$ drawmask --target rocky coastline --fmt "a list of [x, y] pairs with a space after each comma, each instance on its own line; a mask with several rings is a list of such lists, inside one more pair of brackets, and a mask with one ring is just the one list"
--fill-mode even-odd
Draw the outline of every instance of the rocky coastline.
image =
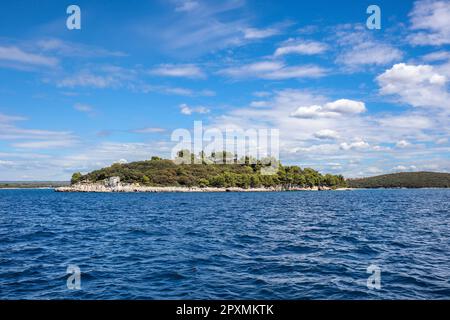
[[[91, 183], [87, 182], [74, 184], [74, 185], [55, 188], [55, 192], [86, 192], [97, 193], [120, 192], [124, 193], [141, 192], [270, 192], [293, 191], [321, 191], [332, 190], [331, 188], [325, 187], [318, 187], [316, 186], [311, 188], [289, 187], [291, 188], [277, 187], [242, 188], [236, 187], [193, 187], [171, 186], [143, 186], [139, 184], [131, 184], [121, 183], [119, 177], [112, 177], [101, 182]], [[347, 188], [336, 189], [339, 190], [347, 190]]]

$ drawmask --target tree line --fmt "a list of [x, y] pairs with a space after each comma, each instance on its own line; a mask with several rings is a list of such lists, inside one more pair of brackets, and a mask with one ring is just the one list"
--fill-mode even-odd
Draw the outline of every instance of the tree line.
[[[84, 175], [78, 172], [73, 174], [71, 183], [88, 182], [93, 183], [102, 181], [108, 178], [117, 176], [125, 183], [136, 183], [146, 186], [227, 187], [253, 188], [264, 187], [280, 187], [286, 189], [298, 187], [307, 187], [324, 186], [332, 188], [346, 187], [346, 181], [342, 175], [322, 174], [314, 169], [295, 166], [283, 166], [277, 159], [269, 158], [259, 160], [249, 157], [237, 158], [237, 156], [226, 152], [213, 153], [207, 157], [202, 152], [197, 156], [183, 150], [178, 153], [178, 157], [172, 161], [154, 156], [149, 160], [122, 164], [116, 163], [109, 167], [94, 171]], [[264, 169], [274, 169], [273, 174], [264, 174]]]

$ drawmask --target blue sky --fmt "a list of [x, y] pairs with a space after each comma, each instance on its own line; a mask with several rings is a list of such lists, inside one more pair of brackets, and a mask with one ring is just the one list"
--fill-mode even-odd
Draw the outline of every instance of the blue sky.
[[[450, 0], [395, 1], [210, 1], [42, 1], [2, 2], [0, 16], [0, 180], [67, 180], [74, 171], [85, 172], [121, 161], [145, 160], [154, 155], [169, 157], [172, 148], [171, 133], [178, 128], [192, 129], [194, 121], [201, 120], [206, 127], [275, 128], [280, 129], [280, 158], [285, 163], [313, 167], [324, 172], [341, 173], [348, 177], [366, 176], [399, 171], [450, 171], [449, 117], [450, 113]], [[370, 30], [366, 27], [367, 7], [375, 3], [381, 8], [381, 30]], [[81, 7], [81, 30], [68, 30], [66, 9], [71, 3]]]

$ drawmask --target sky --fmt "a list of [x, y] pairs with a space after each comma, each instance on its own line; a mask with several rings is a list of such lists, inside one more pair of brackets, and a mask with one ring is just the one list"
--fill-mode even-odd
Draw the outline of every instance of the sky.
[[[218, 1], [183, 0], [75, 1], [17, 1], [1, 2], [0, 19], [0, 181], [25, 180], [68, 180], [75, 171], [86, 172], [119, 162], [145, 160], [155, 155], [169, 158], [175, 142], [170, 138], [174, 130], [181, 128], [192, 130], [195, 120], [210, 128], [274, 128], [280, 130], [280, 158], [283, 163], [315, 168], [322, 172], [342, 174], [346, 177], [358, 177], [405, 171], [433, 171], [450, 172], [450, 0], [386, 1], [361, 0], [271, 1], [230, 0]], [[67, 7], [74, 4], [81, 8], [81, 29], [67, 29]], [[374, 3], [381, 9], [381, 29], [368, 29], [366, 22], [370, 15], [365, 11]]]

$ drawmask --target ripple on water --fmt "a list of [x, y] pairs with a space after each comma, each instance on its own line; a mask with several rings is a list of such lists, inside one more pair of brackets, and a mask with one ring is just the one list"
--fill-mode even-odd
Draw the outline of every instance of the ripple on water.
[[[72, 194], [56, 193], [49, 190], [0, 190], [0, 298], [9, 299], [424, 299], [450, 299], [450, 226], [447, 222], [450, 210], [450, 190], [361, 190], [349, 192], [234, 193], [152, 194]], [[68, 264], [77, 264], [81, 269], [82, 290], [75, 292], [66, 289]], [[382, 289], [378, 291], [366, 289], [367, 267], [373, 263], [381, 267]]]

